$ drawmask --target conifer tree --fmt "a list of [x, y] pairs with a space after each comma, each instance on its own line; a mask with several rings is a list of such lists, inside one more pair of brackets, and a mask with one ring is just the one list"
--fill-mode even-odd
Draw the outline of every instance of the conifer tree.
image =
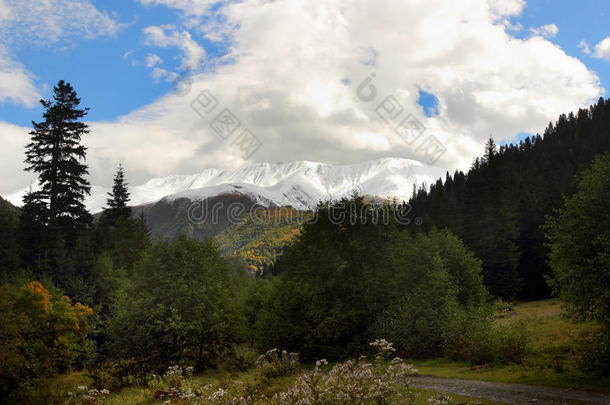
[[484, 157], [484, 161], [488, 163], [498, 154], [497, 147], [497, 146], [492, 137], [490, 137], [486, 144], [485, 149]]
[[107, 199], [108, 208], [105, 208], [105, 213], [110, 220], [115, 220], [120, 217], [127, 218], [131, 217], [131, 208], [126, 205], [130, 200], [130, 194], [128, 191], [124, 170], [121, 164], [119, 164], [114, 180], [112, 192], [107, 193], [110, 198]]
[[34, 216], [45, 224], [67, 231], [90, 221], [90, 216], [83, 203], [85, 196], [90, 193], [90, 185], [84, 176], [88, 174], [86, 160], [86, 147], [81, 144], [82, 136], [89, 132], [88, 126], [80, 120], [87, 114], [88, 108], [79, 109], [80, 100], [70, 83], [60, 80], [53, 90], [53, 101], [41, 100], [40, 102], [45, 109], [42, 122], [32, 122], [31, 141], [26, 147], [26, 170], [37, 173], [41, 188], [39, 191], [31, 192], [24, 197], [24, 204], [36, 212]]
[[43, 120], [39, 122], [32, 121], [33, 129], [30, 133], [31, 141], [26, 147], [26, 170], [37, 174], [40, 188], [30, 192], [24, 196], [18, 232], [23, 263], [32, 268], [37, 274], [53, 273], [57, 281], [64, 284], [72, 278], [75, 269], [69, 251], [87, 237], [86, 230], [91, 221], [91, 217], [84, 204], [84, 197], [90, 193], [89, 182], [84, 178], [88, 173], [86, 162], [86, 148], [81, 144], [82, 136], [89, 132], [87, 125], [80, 120], [87, 114], [88, 108], [79, 108], [80, 100], [72, 86], [62, 80], [53, 89], [53, 101], [40, 100], [44, 109]]
[[148, 229], [144, 217], [132, 218], [132, 209], [127, 205], [130, 200], [130, 195], [125, 177], [124, 169], [120, 163], [114, 178], [112, 192], [108, 193], [107, 205], [101, 219], [96, 226], [96, 243], [99, 250], [108, 252], [115, 268], [131, 268], [140, 258], [149, 241]]

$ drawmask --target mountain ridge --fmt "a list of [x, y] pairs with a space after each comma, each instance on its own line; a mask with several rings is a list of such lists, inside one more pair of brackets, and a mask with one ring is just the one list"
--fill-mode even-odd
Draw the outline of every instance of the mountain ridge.
[[[337, 165], [303, 160], [285, 163], [274, 163], [256, 162], [231, 170], [208, 168], [199, 173], [188, 175], [172, 175], [160, 178], [153, 178], [142, 184], [130, 187], [131, 205], [137, 206], [154, 203], [164, 200], [169, 202], [179, 199], [197, 200], [229, 194], [242, 195], [248, 197], [256, 204], [267, 207], [276, 206], [289, 206], [302, 210], [314, 209], [318, 202], [342, 198], [350, 195], [355, 191], [360, 194], [386, 198], [409, 199], [413, 190], [413, 186], [425, 182], [429, 184], [444, 171], [439, 168], [431, 167], [414, 160], [391, 157], [386, 157], [348, 165]], [[92, 214], [102, 210], [106, 202], [108, 188], [93, 185], [91, 196], [87, 197], [85, 203]], [[23, 196], [30, 188], [26, 188], [4, 197], [15, 205], [20, 205]]]

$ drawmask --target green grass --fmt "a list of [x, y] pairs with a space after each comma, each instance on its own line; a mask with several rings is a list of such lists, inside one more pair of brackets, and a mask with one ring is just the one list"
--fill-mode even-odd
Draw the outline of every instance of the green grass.
[[496, 322], [503, 323], [522, 322], [529, 335], [528, 352], [522, 364], [498, 366], [489, 369], [473, 370], [471, 364], [443, 359], [427, 360], [411, 360], [421, 374], [452, 378], [470, 379], [576, 389], [603, 392], [610, 392], [610, 377], [601, 378], [583, 374], [578, 369], [577, 341], [595, 331], [595, 324], [588, 322], [578, 322], [565, 316], [561, 303], [555, 299], [521, 303], [514, 306], [513, 310], [499, 314]]
[[[236, 373], [230, 373], [218, 371], [210, 371], [187, 379], [184, 386], [195, 389], [195, 388], [210, 384], [226, 388], [238, 381], [251, 385], [260, 385], [264, 387], [263, 392], [268, 396], [272, 396], [276, 393], [287, 389], [293, 384], [298, 376], [289, 376], [270, 379], [264, 379], [256, 369], [251, 371]], [[162, 402], [154, 399], [150, 390], [146, 387], [141, 387], [125, 387], [121, 391], [112, 393], [106, 398], [105, 404], [116, 405], [126, 404], [132, 405], [158, 404]]]
[[126, 404], [133, 405], [156, 404], [161, 401], [154, 401], [149, 391], [146, 387], [130, 387], [122, 389], [121, 391], [115, 393], [111, 393], [103, 404], [110, 405], [119, 405]]
[[[187, 379], [185, 385], [193, 388], [208, 384], [212, 384], [220, 386], [229, 386], [237, 381], [252, 385], [261, 383], [264, 387], [264, 393], [269, 397], [278, 392], [286, 390], [296, 381], [297, 375], [268, 379], [263, 379], [257, 369], [245, 372], [235, 373], [229, 373], [217, 371], [212, 371]], [[162, 403], [154, 399], [150, 390], [145, 387], [135, 386], [133, 387], [126, 387], [117, 392], [112, 392], [103, 402], [107, 405], [149, 405]], [[52, 399], [57, 403], [63, 403], [69, 391], [75, 391], [78, 385], [90, 385], [91, 381], [84, 372], [78, 372], [57, 377], [48, 385], [54, 394]], [[455, 404], [475, 403], [485, 405], [493, 405], [498, 403], [460, 395], [449, 394]], [[414, 388], [413, 391], [416, 395], [416, 405], [429, 405], [427, 399], [438, 393], [431, 390]]]

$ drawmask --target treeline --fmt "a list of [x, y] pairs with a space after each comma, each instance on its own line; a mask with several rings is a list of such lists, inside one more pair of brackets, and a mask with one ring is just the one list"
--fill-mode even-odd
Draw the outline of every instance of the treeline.
[[587, 167], [596, 155], [610, 150], [610, 100], [601, 99], [588, 109], [581, 109], [575, 114], [561, 115], [555, 124], [550, 123], [543, 135], [527, 137], [517, 145], [503, 145], [499, 147], [490, 139], [482, 158], [477, 158], [468, 173], [457, 172], [427, 187], [420, 187], [410, 201], [414, 216], [423, 218], [424, 230], [433, 227], [451, 229], [482, 260], [485, 284], [493, 295], [509, 299], [532, 299], [548, 297], [552, 292], [546, 281], [551, 272], [546, 258], [549, 252], [542, 227], [547, 216], [562, 206], [564, 197], [572, 195], [576, 190], [577, 174]]

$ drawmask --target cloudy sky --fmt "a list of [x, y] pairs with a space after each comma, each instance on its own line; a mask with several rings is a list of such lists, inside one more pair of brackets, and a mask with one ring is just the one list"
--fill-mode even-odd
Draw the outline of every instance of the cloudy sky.
[[514, 142], [528, 133], [541, 132], [556, 116], [593, 103], [610, 83], [610, 2], [603, 0], [382, 0], [226, 0], [0, 0], [0, 194], [7, 194], [30, 184], [33, 175], [23, 172], [23, 150], [32, 121], [41, 119], [40, 98], [49, 99], [53, 85], [61, 79], [71, 82], [90, 111], [87, 119], [92, 130], [86, 139], [92, 184], [107, 186], [119, 161], [126, 167], [132, 184], [169, 174], [194, 173], [208, 167], [235, 168], [249, 161], [285, 162], [295, 160], [353, 163], [384, 156], [413, 158], [451, 170], [468, 168], [490, 134], [499, 142]]

